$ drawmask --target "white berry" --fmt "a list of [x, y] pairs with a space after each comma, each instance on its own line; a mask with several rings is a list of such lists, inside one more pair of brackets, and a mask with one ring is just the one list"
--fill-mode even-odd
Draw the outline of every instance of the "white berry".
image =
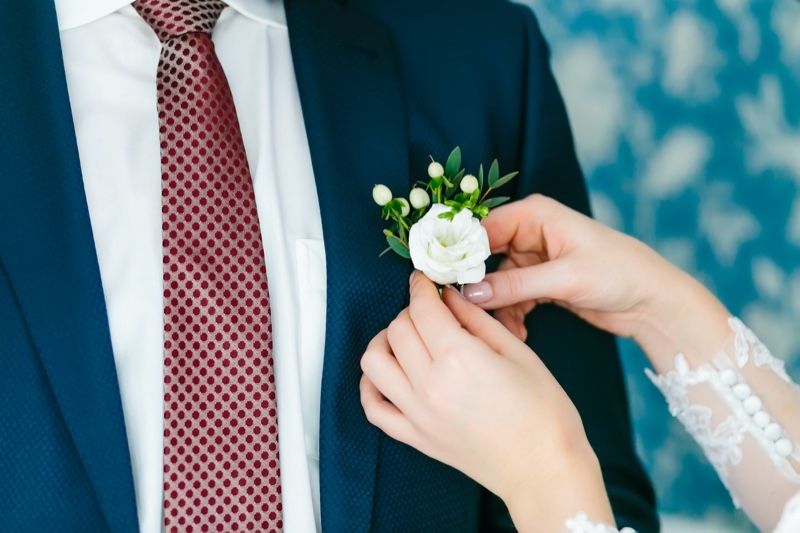
[[397, 200], [401, 203], [402, 207], [401, 214], [401, 216], [405, 217], [406, 216], [410, 213], [410, 207], [409, 203], [406, 199], [402, 198], [398, 198]]
[[410, 203], [415, 209], [420, 209], [426, 207], [430, 204], [430, 198], [428, 194], [425, 190], [418, 188], [413, 188], [410, 193], [409, 197]]
[[465, 193], [470, 194], [479, 188], [479, 184], [477, 178], [470, 174], [466, 174], [462, 179], [460, 186], [461, 190]]
[[436, 162], [432, 162], [428, 167], [428, 175], [434, 179], [442, 177], [444, 174], [444, 168], [440, 163]]
[[380, 184], [374, 186], [372, 193], [374, 201], [379, 205], [383, 206], [392, 200], [392, 195], [391, 191], [387, 186]]

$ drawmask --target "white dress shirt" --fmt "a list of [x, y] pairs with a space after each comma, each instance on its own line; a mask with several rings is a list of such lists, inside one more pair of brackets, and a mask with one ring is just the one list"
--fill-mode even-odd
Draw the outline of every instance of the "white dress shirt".
[[[81, 164], [106, 304], [132, 463], [138, 514], [142, 533], [156, 533], [162, 531], [163, 333], [160, 154], [156, 98], [156, 70], [161, 46], [155, 33], [125, 0], [56, 0], [61, 41]], [[264, 244], [272, 311], [285, 531], [302, 533], [320, 530], [318, 449], [319, 407], [325, 329], [326, 275], [321, 218], [291, 54], [282, 0], [229, 0], [212, 34], [216, 50], [231, 87], [253, 179]]]

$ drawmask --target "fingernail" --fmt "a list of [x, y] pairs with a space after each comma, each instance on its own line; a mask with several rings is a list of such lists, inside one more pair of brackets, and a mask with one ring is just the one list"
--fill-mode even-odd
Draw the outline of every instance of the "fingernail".
[[467, 300], [474, 303], [483, 303], [493, 299], [493, 290], [491, 285], [487, 282], [479, 282], [481, 283], [465, 285], [462, 289], [462, 293]]
[[410, 285], [414, 278], [417, 272], [415, 269], [410, 275], [409, 278], [409, 285]]

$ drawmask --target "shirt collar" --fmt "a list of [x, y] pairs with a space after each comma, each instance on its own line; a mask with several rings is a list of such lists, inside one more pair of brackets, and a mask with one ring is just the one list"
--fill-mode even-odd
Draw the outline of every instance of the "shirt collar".
[[[58, 22], [60, 32], [94, 22], [108, 15], [130, 6], [131, 0], [55, 0]], [[285, 28], [287, 24], [282, 0], [224, 0], [229, 7], [249, 18], [262, 23]]]

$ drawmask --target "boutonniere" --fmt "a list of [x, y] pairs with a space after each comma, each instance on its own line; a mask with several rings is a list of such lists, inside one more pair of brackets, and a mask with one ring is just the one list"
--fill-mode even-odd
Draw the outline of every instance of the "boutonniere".
[[482, 164], [476, 176], [461, 168], [461, 150], [457, 146], [449, 156], [444, 166], [432, 158], [427, 170], [429, 180], [419, 181], [409, 193], [408, 198], [394, 196], [386, 185], [375, 185], [372, 192], [374, 201], [382, 207], [382, 218], [392, 223], [384, 232], [389, 246], [381, 255], [393, 251], [402, 257], [412, 260], [415, 269], [422, 271], [429, 279], [440, 285], [478, 283], [485, 277], [485, 261], [491, 254], [487, 234], [480, 222], [495, 207], [509, 200], [509, 197], [488, 198], [491, 192], [511, 181], [518, 173], [514, 172], [501, 177], [497, 159], [492, 163], [486, 176], [487, 186], [484, 192], [484, 170]]

